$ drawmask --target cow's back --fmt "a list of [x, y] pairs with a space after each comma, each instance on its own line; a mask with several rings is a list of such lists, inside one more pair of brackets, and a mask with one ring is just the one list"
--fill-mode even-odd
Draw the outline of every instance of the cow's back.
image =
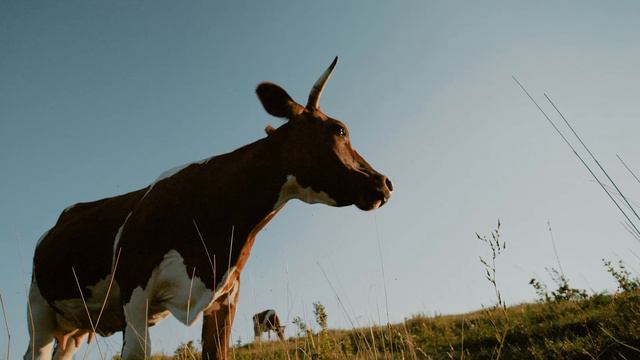
[[49, 304], [56, 308], [55, 302], [60, 300], [75, 299], [79, 297], [78, 285], [74, 275], [74, 271], [82, 288], [84, 297], [88, 299], [91, 295], [91, 290], [86, 287], [94, 285], [103, 280], [110, 274], [112, 265], [114, 240], [118, 231], [125, 221], [129, 213], [133, 210], [145, 193], [147, 188], [117, 196], [96, 201], [76, 204], [63, 212], [54, 227], [49, 230], [40, 241], [35, 250], [33, 274], [39, 288], [40, 292]]

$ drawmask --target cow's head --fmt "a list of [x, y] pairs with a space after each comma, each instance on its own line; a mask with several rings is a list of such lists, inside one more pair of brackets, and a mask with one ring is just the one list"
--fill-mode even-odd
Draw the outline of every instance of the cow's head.
[[352, 148], [348, 130], [345, 124], [324, 114], [319, 107], [319, 98], [337, 62], [337, 56], [332, 63], [313, 86], [306, 106], [302, 106], [293, 100], [282, 87], [271, 83], [262, 83], [257, 87], [256, 92], [266, 111], [273, 116], [288, 119], [288, 122], [276, 129], [268, 126], [266, 130], [268, 136], [282, 142], [282, 166], [287, 175], [287, 180], [280, 193], [279, 203], [295, 197], [309, 203], [323, 203], [334, 206], [346, 206], [354, 204], [362, 210], [370, 210], [378, 208], [387, 202], [393, 189], [391, 181], [385, 176], [375, 170]]

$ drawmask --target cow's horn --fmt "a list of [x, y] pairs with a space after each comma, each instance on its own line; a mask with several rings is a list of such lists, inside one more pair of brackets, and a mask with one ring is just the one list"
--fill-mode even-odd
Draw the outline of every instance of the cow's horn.
[[308, 100], [306, 107], [309, 110], [314, 110], [319, 109], [319, 101], [323, 90], [338, 60], [337, 55], [331, 64], [314, 84], [310, 92]]

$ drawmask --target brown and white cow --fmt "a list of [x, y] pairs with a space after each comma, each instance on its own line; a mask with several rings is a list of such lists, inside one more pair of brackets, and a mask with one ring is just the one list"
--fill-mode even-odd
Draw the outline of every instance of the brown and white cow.
[[308, 203], [322, 203], [334, 206], [354, 205], [363, 210], [376, 209], [387, 202], [393, 189], [389, 179], [375, 170], [352, 148], [346, 126], [341, 122], [324, 114], [319, 108], [320, 95], [336, 63], [337, 57], [313, 86], [306, 106], [299, 105], [278, 85], [266, 82], [259, 85], [255, 91], [268, 114], [289, 120], [278, 128], [266, 127], [267, 136], [232, 152], [187, 165], [165, 173], [149, 186], [126, 194], [91, 202], [77, 204], [64, 210], [54, 227], [42, 236], [35, 249], [28, 315], [31, 341], [24, 359], [51, 359], [54, 341], [58, 341], [57, 359], [70, 359], [84, 335], [97, 333], [104, 336], [123, 330], [122, 359], [143, 359], [150, 354], [151, 348], [147, 328], [171, 314], [184, 324], [191, 325], [202, 313], [204, 317], [202, 332], [203, 359], [226, 359], [231, 328], [239, 295], [240, 273], [245, 265], [257, 234], [290, 199], [298, 199]]
[[268, 332], [268, 337], [270, 338], [271, 331], [275, 332], [280, 340], [284, 342], [284, 328], [286, 327], [281, 325], [279, 318], [276, 313], [274, 309], [269, 309], [256, 314], [252, 317], [253, 323], [255, 342], [260, 343], [261, 334], [264, 332]]

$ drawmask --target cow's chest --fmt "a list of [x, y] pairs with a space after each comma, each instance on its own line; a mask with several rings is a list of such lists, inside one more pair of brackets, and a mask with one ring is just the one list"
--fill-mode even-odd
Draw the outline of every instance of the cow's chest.
[[188, 325], [193, 324], [203, 312], [216, 311], [222, 303], [233, 302], [239, 288], [239, 271], [236, 266], [232, 266], [225, 274], [219, 284], [215, 284], [215, 289], [210, 289], [195, 273], [193, 269], [189, 272], [183, 258], [177, 250], [171, 250], [164, 255], [162, 262], [153, 271], [145, 287], [138, 287], [132, 292], [131, 299], [124, 306], [125, 313], [132, 311], [149, 311], [149, 319], [154, 317], [160, 320], [169, 312], [181, 322]]

